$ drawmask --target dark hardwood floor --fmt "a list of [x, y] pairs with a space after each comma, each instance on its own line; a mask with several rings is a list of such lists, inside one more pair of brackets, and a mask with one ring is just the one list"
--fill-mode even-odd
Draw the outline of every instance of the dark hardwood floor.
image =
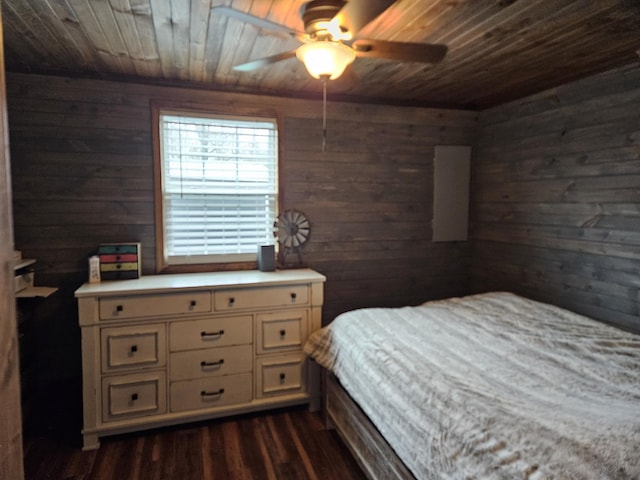
[[81, 451], [79, 436], [70, 438], [58, 435], [54, 432], [25, 434], [25, 480], [63, 479], [68, 480], [110, 479], [119, 480], [158, 479], [201, 480], [282, 480], [333, 480], [353, 480], [366, 478], [334, 430], [326, 430], [321, 413], [310, 413], [305, 407], [241, 416], [124, 435], [104, 438], [98, 450], [86, 452]]

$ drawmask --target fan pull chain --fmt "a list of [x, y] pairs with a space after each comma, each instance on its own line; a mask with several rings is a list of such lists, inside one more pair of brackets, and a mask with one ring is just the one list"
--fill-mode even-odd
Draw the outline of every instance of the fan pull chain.
[[326, 150], [326, 113], [327, 91], [327, 77], [323, 75], [322, 79], [323, 85], [323, 128], [322, 149], [323, 154]]

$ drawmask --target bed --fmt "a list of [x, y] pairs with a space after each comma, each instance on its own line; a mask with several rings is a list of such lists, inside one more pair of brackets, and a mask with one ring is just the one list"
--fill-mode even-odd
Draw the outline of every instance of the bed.
[[370, 478], [463, 479], [640, 479], [640, 336], [587, 318], [562, 309], [505, 292], [494, 292], [431, 302], [415, 307], [361, 309], [339, 315], [332, 323], [312, 334], [304, 348], [307, 354], [328, 371], [325, 407], [328, 415]]

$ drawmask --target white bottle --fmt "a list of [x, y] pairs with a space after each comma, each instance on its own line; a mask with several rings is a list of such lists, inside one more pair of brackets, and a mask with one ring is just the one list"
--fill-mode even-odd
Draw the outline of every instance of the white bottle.
[[89, 257], [89, 283], [99, 283], [101, 279], [100, 276], [100, 261], [98, 255]]

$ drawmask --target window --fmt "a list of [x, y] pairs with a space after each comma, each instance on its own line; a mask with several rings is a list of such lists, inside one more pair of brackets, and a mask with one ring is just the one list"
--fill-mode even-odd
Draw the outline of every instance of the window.
[[222, 116], [180, 111], [158, 110], [156, 117], [158, 122], [156, 162], [156, 195], [157, 221], [162, 226], [157, 228], [158, 248], [162, 250], [161, 267], [180, 265], [256, 261], [258, 245], [274, 244], [273, 227], [278, 209], [278, 192], [277, 123], [275, 119], [267, 118]]

